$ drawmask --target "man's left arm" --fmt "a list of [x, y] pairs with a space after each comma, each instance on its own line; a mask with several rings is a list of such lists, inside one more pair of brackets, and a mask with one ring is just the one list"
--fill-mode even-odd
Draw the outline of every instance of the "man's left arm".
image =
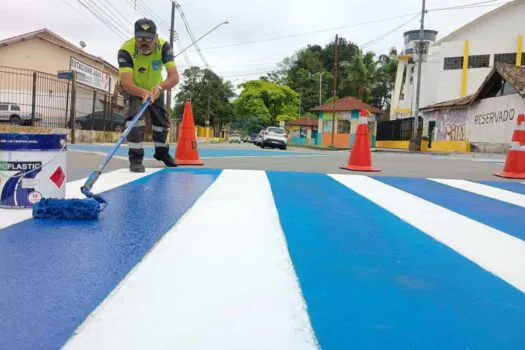
[[169, 43], [165, 42], [162, 48], [162, 59], [163, 63], [167, 70], [168, 74], [166, 80], [161, 83], [160, 86], [163, 90], [168, 90], [174, 88], [179, 82], [179, 76], [174, 58], [173, 51]]

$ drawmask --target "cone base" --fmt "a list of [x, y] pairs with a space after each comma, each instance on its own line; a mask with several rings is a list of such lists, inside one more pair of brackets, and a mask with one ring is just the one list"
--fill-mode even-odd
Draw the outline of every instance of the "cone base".
[[525, 173], [512, 173], [502, 172], [500, 173], [496, 173], [495, 175], [499, 177], [505, 178], [518, 179], [525, 179]]
[[363, 166], [356, 166], [348, 165], [346, 166], [340, 166], [341, 169], [354, 171], [373, 172], [379, 172], [382, 170], [380, 169], [371, 167]]
[[204, 165], [204, 162], [203, 162], [199, 160], [183, 160], [175, 159], [176, 164], [179, 165]]

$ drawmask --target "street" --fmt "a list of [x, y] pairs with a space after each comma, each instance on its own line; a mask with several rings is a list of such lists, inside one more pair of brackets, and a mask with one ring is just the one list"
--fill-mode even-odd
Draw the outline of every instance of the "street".
[[[261, 149], [252, 144], [233, 144], [223, 143], [211, 145], [201, 144], [199, 149], [206, 168], [287, 171], [313, 173], [329, 173], [348, 174], [352, 172], [338, 168], [348, 162], [349, 151], [315, 151], [307, 149], [290, 147], [287, 151]], [[499, 181], [510, 182], [518, 180], [502, 179], [493, 175], [502, 170], [505, 162], [505, 155], [475, 154], [439, 154], [421, 153], [413, 154], [395, 151], [379, 151], [372, 153], [373, 165], [383, 170], [378, 173], [353, 173], [371, 176], [386, 176], [432, 178], [457, 179], [479, 181]], [[103, 151], [109, 151], [110, 145], [103, 148], [87, 145], [83, 147], [71, 144], [68, 154], [69, 179], [74, 180], [87, 176], [89, 172], [94, 170], [103, 159]], [[107, 169], [127, 168], [126, 148], [122, 146], [119, 158], [113, 158]], [[150, 159], [144, 162], [147, 167], [157, 168], [164, 165], [151, 158], [152, 149], [145, 156]], [[99, 153], [71, 151], [79, 148], [88, 149]]]

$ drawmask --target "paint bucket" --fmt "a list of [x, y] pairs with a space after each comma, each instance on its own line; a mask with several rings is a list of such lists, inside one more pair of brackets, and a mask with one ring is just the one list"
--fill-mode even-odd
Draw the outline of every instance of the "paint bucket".
[[65, 198], [66, 184], [66, 158], [67, 134], [42, 134], [20, 133], [0, 133], [0, 208], [30, 208], [43, 198]]

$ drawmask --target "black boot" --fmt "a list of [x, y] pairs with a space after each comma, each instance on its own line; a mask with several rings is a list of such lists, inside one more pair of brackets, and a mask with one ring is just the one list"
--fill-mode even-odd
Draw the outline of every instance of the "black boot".
[[169, 154], [168, 152], [155, 152], [154, 157], [156, 160], [164, 162], [164, 164], [168, 167], [177, 167], [177, 165], [174, 160]]
[[143, 164], [141, 163], [130, 163], [130, 171], [136, 173], [143, 173], [145, 172], [145, 168]]

